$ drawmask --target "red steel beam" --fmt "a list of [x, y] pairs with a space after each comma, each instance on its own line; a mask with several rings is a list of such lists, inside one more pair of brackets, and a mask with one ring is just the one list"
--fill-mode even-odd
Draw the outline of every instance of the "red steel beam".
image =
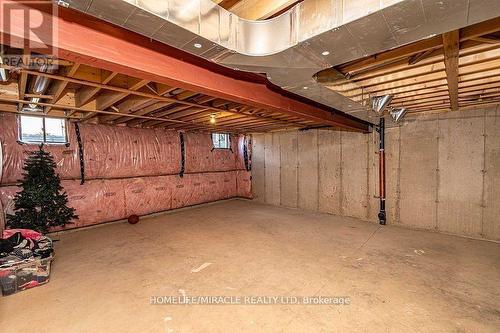
[[[65, 9], [60, 7], [56, 18], [49, 11], [36, 15], [32, 15], [30, 25], [37, 27], [36, 36], [42, 40], [51, 40], [52, 27], [41, 22], [52, 20], [57, 26], [57, 40], [52, 44], [54, 56], [71, 61], [165, 84], [252, 106], [295, 116], [333, 126], [361, 132], [369, 132], [370, 124], [323, 105], [291, 94], [271, 84], [266, 79], [259, 75], [234, 71], [166, 45], [76, 11]], [[16, 44], [22, 46], [28, 39], [33, 42], [36, 38], [25, 33], [24, 11], [16, 10], [5, 13], [4, 8], [14, 1], [0, 0], [0, 17], [9, 17], [10, 27], [0, 23], [2, 37], [10, 41], [10, 45]], [[19, 8], [28, 9], [21, 3], [16, 3]]]

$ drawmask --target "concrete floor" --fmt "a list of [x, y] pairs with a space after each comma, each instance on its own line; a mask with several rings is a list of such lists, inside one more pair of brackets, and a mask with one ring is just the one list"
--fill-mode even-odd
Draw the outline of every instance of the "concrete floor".
[[[119, 223], [61, 235], [56, 247], [57, 254], [50, 284], [0, 299], [0, 332], [305, 332], [498, 332], [500, 325], [500, 244], [390, 226], [384, 227], [352, 219], [257, 204], [249, 201], [235, 200], [170, 213], [144, 219], [137, 225]], [[211, 295], [350, 296], [351, 305], [150, 305], [150, 295], [183, 295]], [[212, 263], [198, 272], [191, 272], [205, 263]]]

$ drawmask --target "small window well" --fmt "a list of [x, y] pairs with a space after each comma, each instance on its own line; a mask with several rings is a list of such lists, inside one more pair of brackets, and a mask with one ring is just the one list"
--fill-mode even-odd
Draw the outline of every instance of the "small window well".
[[223, 133], [212, 133], [213, 148], [218, 149], [229, 149], [230, 147], [230, 139], [229, 134]]
[[21, 142], [28, 143], [66, 144], [67, 142], [66, 120], [63, 118], [55, 118], [37, 117], [22, 115], [21, 114], [19, 124], [19, 138]]

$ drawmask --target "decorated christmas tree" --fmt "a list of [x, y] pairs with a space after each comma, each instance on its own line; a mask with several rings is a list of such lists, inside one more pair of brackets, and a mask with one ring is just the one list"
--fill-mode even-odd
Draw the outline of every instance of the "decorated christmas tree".
[[61, 186], [59, 176], [55, 171], [56, 165], [51, 154], [43, 150], [42, 144], [37, 151], [30, 152], [25, 162], [23, 177], [20, 181], [22, 190], [16, 194], [14, 199], [15, 207], [15, 215], [7, 215], [7, 226], [11, 228], [21, 228], [32, 229], [43, 233], [47, 233], [51, 227], [62, 226], [71, 223], [71, 219], [78, 218], [75, 214], [75, 209], [67, 206], [67, 195]]

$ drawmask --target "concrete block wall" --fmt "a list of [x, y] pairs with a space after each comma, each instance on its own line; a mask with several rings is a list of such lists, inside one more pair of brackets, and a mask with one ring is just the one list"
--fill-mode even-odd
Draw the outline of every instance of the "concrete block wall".
[[308, 131], [295, 131], [253, 135], [253, 152], [252, 185], [254, 198], [258, 201], [274, 205], [279, 205], [307, 210], [314, 210], [334, 214], [356, 217], [362, 219], [375, 221], [379, 202], [375, 199], [374, 187], [371, 182], [374, 159], [371, 149], [374, 145], [374, 134], [364, 134], [323, 130], [310, 130]]
[[[464, 236], [500, 241], [500, 107], [493, 107], [488, 109], [410, 117], [401, 125], [388, 128], [386, 134], [387, 213], [389, 223], [415, 228], [432, 230]], [[377, 222], [378, 202], [378, 137], [376, 133], [364, 134], [325, 130], [277, 132], [270, 134], [253, 134], [253, 193], [256, 200], [270, 204], [359, 218], [368, 221]]]

